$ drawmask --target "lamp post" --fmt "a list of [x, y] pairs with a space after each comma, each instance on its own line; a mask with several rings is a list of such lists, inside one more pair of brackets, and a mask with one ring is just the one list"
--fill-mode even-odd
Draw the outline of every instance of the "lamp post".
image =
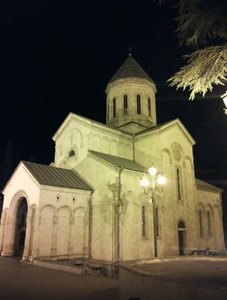
[[157, 241], [157, 223], [156, 208], [155, 197], [156, 191], [162, 191], [162, 187], [166, 184], [167, 180], [166, 176], [161, 172], [159, 172], [153, 163], [152, 163], [148, 170], [148, 172], [150, 176], [149, 177], [144, 174], [142, 178], [140, 180], [140, 184], [143, 189], [145, 194], [151, 193], [151, 198], [153, 206], [153, 224], [154, 244], [154, 256], [156, 257], [158, 256]]

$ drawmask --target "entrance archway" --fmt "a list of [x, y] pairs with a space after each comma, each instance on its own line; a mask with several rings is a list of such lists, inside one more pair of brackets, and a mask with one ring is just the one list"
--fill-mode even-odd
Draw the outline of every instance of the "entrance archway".
[[180, 221], [178, 224], [178, 239], [179, 255], [181, 256], [185, 254], [184, 252], [185, 246], [185, 229], [186, 231], [185, 225], [183, 221]]
[[14, 246], [15, 252], [14, 252], [16, 256], [22, 256], [23, 254], [25, 243], [26, 232], [27, 218], [28, 207], [27, 202], [25, 198], [22, 198], [19, 202], [16, 214], [15, 233], [14, 242]]

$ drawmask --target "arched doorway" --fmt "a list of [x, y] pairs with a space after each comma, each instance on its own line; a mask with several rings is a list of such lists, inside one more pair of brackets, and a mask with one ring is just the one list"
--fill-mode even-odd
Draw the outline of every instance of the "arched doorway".
[[14, 247], [15, 251], [14, 252], [16, 256], [22, 256], [23, 254], [25, 242], [26, 233], [27, 215], [28, 208], [26, 199], [24, 198], [23, 198], [19, 201], [16, 216], [15, 230]]
[[178, 224], [178, 243], [179, 251], [179, 255], [181, 255], [181, 256], [185, 254], [184, 252], [185, 244], [185, 225], [183, 221], [180, 221]]

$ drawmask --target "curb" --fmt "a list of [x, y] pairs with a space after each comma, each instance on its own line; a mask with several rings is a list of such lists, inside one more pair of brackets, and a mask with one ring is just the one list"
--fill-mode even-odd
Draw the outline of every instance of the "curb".
[[79, 268], [74, 266], [64, 265], [48, 262], [41, 261], [37, 260], [35, 260], [34, 259], [33, 264], [40, 267], [48, 268], [49, 269], [63, 271], [73, 273], [79, 275], [83, 275], [87, 273], [85, 268]]

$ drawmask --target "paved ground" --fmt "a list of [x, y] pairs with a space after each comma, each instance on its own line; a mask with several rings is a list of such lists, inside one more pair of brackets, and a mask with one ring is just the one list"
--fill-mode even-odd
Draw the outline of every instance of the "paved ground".
[[133, 266], [133, 269], [138, 272], [142, 273], [156, 279], [164, 281], [180, 283], [186, 285], [194, 286], [198, 286], [213, 289], [223, 289], [227, 291], [227, 260], [214, 260], [201, 260], [169, 261], [165, 262], [148, 264], [144, 264]]
[[88, 275], [77, 275], [61, 271], [52, 270], [20, 262], [14, 259], [0, 257], [0, 299], [3, 300], [50, 300], [54, 299], [59, 300], [75, 300], [79, 299], [84, 300], [108, 300], [106, 299], [115, 300], [119, 298], [118, 280], [111, 279], [100, 276]]
[[147, 264], [142, 264], [130, 266], [126, 266], [122, 269], [121, 274], [120, 287], [124, 286], [124, 290], [120, 288], [120, 299], [127, 299], [130, 297], [138, 297], [138, 299], [148, 300], [152, 299], [163, 300], [174, 300], [178, 299], [191, 300], [227, 300], [227, 259], [220, 259], [208, 258], [204, 259], [196, 258], [182, 258], [184, 259], [173, 261], [166, 261]]
[[14, 259], [0, 257], [0, 300], [53, 300], [51, 299], [59, 300], [127, 300], [131, 299], [146, 300], [174, 300], [178, 299], [191, 300], [227, 300], [227, 260], [218, 261], [216, 260], [191, 260], [169, 261], [147, 264], [133, 265], [125, 265], [120, 270], [120, 275], [119, 279], [112, 279], [104, 277], [100, 275], [78, 275], [57, 270], [52, 270], [20, 262]]

